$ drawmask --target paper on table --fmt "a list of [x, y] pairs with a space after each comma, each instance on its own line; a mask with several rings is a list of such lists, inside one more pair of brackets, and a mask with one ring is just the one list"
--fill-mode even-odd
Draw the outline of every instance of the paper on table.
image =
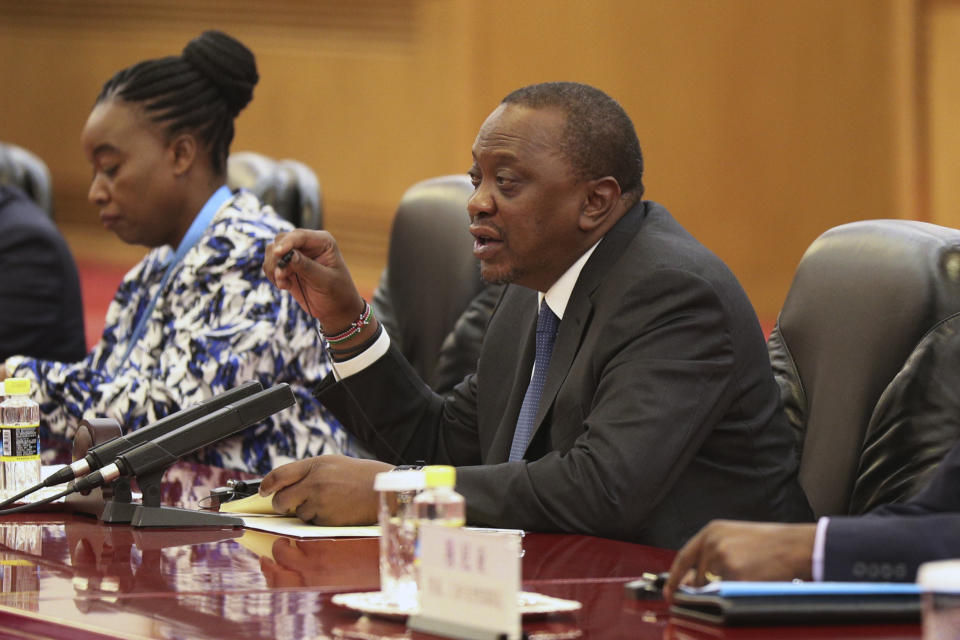
[[318, 526], [306, 523], [295, 517], [275, 513], [272, 506], [272, 496], [262, 497], [258, 494], [220, 504], [220, 511], [239, 515], [244, 523], [244, 527], [281, 535], [302, 538], [351, 537], [379, 537], [379, 526], [360, 526], [332, 527]]
[[[227, 502], [220, 505], [220, 511], [240, 515], [245, 527], [287, 536], [303, 538], [347, 537], [379, 537], [379, 527], [374, 525], [370, 526], [326, 527], [305, 523], [295, 517], [275, 513], [272, 504], [272, 496], [262, 497], [258, 493], [244, 498]], [[504, 533], [516, 533], [523, 536], [523, 530], [499, 529], [491, 529], [476, 527], [467, 527], [471, 530]]]
[[223, 503], [220, 506], [220, 512], [240, 514], [279, 516], [284, 514], [277, 514], [274, 510], [272, 504], [272, 495], [264, 497], [256, 494], [247, 497]]
[[368, 526], [350, 526], [336, 527], [318, 526], [306, 523], [295, 517], [283, 516], [240, 516], [243, 521], [245, 527], [285, 536], [301, 538], [367, 537], [379, 537], [379, 527], [374, 525]]

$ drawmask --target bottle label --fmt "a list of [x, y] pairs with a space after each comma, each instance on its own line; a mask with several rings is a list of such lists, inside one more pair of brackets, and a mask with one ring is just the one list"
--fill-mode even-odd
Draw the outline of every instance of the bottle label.
[[6, 462], [13, 461], [26, 461], [39, 460], [39, 423], [26, 425], [3, 425], [2, 430], [2, 454], [0, 454], [0, 461]]

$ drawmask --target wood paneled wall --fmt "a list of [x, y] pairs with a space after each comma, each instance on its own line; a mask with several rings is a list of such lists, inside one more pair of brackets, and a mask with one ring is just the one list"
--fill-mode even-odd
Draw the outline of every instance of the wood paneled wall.
[[960, 108], [960, 2], [953, 0], [930, 0], [928, 10], [924, 15], [924, 40], [928, 43], [927, 54], [924, 58], [925, 80], [925, 121], [928, 130], [925, 160], [929, 169], [929, 208], [932, 222], [960, 228]]
[[927, 4], [919, 0], [488, 0], [235, 0], [175, 0], [164, 2], [37, 0], [0, 0], [0, 65], [4, 93], [0, 105], [0, 138], [26, 146], [46, 159], [53, 172], [60, 220], [98, 224], [94, 210], [84, 202], [89, 172], [79, 148], [78, 133], [99, 87], [113, 72], [140, 59], [176, 53], [203, 28], [220, 28], [240, 38], [256, 53], [262, 79], [249, 108], [238, 118], [235, 148], [300, 159], [314, 168], [323, 183], [329, 228], [339, 237], [357, 278], [371, 285], [383, 264], [392, 210], [407, 186], [426, 177], [466, 170], [473, 136], [485, 117], [509, 90], [536, 81], [567, 79], [592, 83], [619, 99], [634, 119], [647, 159], [647, 196], [666, 205], [681, 222], [732, 266], [763, 318], [775, 318], [802, 252], [819, 233], [836, 224], [871, 217], [925, 217], [919, 172], [917, 21]]

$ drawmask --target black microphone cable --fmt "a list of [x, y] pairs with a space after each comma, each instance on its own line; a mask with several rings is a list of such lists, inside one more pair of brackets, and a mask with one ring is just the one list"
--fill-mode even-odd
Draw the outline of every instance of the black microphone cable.
[[[66, 489], [59, 493], [42, 499], [35, 502], [25, 504], [7, 509], [0, 509], [0, 516], [22, 513], [32, 511], [38, 507], [45, 506], [55, 501], [65, 497], [77, 491], [71, 483]], [[27, 495], [27, 493], [23, 493], [20, 497]]]
[[38, 491], [46, 486], [42, 480], [41, 482], [36, 484], [29, 488], [17, 494], [16, 495], [0, 501], [0, 515], [2, 515], [2, 510], [12, 504], [14, 504], [23, 498]]

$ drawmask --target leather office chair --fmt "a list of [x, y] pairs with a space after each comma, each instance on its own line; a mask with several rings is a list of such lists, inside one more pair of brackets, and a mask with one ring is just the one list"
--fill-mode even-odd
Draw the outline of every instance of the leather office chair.
[[321, 188], [315, 173], [304, 163], [288, 159], [278, 161], [259, 153], [248, 151], [237, 151], [228, 156], [227, 183], [231, 189], [245, 188], [255, 194], [263, 203], [271, 206], [280, 216], [289, 221], [296, 227], [315, 229], [323, 229], [323, 205]]
[[54, 214], [53, 204], [52, 181], [50, 172], [43, 160], [38, 156], [23, 148], [10, 143], [0, 143], [0, 183], [12, 184], [20, 188], [52, 218]]
[[[768, 349], [788, 418], [797, 434], [800, 451], [800, 479], [816, 516], [850, 513], [851, 494], [856, 484], [865, 435], [879, 399], [924, 336], [944, 319], [960, 311], [960, 231], [921, 222], [900, 220], [873, 220], [846, 224], [829, 230], [813, 242], [801, 260], [775, 328], [768, 341]], [[885, 455], [910, 456], [910, 451], [888, 451]]]
[[[474, 188], [466, 175], [451, 175], [426, 180], [413, 185], [403, 196], [396, 212], [391, 231], [387, 262], [372, 301], [373, 310], [394, 342], [423, 380], [442, 393], [474, 369], [486, 322], [499, 295], [498, 290], [488, 291], [479, 276], [478, 262], [472, 255], [473, 238], [468, 231], [469, 221], [465, 205]], [[449, 358], [438, 362], [445, 340], [449, 340]], [[460, 333], [455, 336], [450, 335], [461, 316]], [[474, 302], [484, 290], [486, 294]]]

